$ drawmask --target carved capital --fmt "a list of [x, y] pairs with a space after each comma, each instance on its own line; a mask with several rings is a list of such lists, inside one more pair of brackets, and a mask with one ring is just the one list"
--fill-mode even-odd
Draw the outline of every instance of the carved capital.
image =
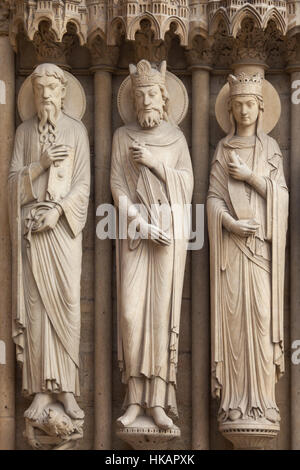
[[234, 38], [228, 35], [227, 29], [224, 21], [220, 21], [217, 30], [213, 37], [212, 54], [213, 52], [213, 63], [216, 67], [223, 68], [230, 68], [233, 62], [234, 56], [233, 58], [234, 46]]
[[93, 67], [98, 66], [112, 68], [116, 67], [118, 61], [119, 55], [119, 46], [107, 46], [104, 40], [100, 36], [96, 36], [96, 37], [89, 46], [91, 54]]
[[192, 44], [192, 48], [186, 51], [186, 56], [188, 63], [191, 67], [196, 66], [211, 66], [213, 59], [212, 40], [206, 39], [199, 35], [194, 37]]
[[297, 68], [297, 70], [300, 69], [300, 33], [297, 34], [287, 39], [285, 44], [286, 48], [286, 57], [287, 65], [290, 70]]
[[240, 31], [237, 35], [234, 45], [233, 56], [235, 62], [240, 61], [248, 60], [255, 61], [261, 63], [265, 63], [268, 55], [266, 42], [267, 42], [266, 36], [263, 30], [255, 25], [254, 21], [250, 17], [243, 20]]

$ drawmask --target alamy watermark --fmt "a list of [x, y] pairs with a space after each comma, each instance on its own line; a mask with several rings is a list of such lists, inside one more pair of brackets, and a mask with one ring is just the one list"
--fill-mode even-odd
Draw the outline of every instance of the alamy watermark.
[[128, 200], [124, 195], [119, 198], [118, 210], [111, 204], [103, 204], [99, 205], [96, 211], [96, 216], [101, 218], [98, 222], [96, 228], [96, 234], [98, 238], [102, 240], [109, 239], [128, 239], [132, 240], [145, 239], [151, 239], [162, 245], [167, 245], [171, 244], [173, 240], [187, 240], [187, 250], [199, 250], [203, 247], [204, 241], [204, 204], [196, 204], [193, 208], [192, 204], [151, 204], [148, 209], [144, 204], [135, 204], [128, 207]]

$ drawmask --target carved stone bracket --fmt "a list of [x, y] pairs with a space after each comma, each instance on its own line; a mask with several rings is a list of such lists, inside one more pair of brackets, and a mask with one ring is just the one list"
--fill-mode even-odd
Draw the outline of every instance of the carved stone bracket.
[[261, 419], [248, 421], [246, 420], [238, 420], [234, 422], [227, 422], [220, 424], [219, 429], [225, 438], [231, 441], [235, 449], [260, 450], [266, 449], [271, 439], [275, 438], [279, 432], [280, 428], [279, 423], [273, 424], [262, 417]]
[[45, 407], [37, 418], [33, 420], [26, 418], [26, 429], [24, 432], [24, 437], [26, 437], [29, 444], [33, 449], [40, 450], [70, 450], [76, 448], [79, 440], [83, 438], [83, 419], [73, 419], [68, 416], [65, 411], [63, 405], [57, 402], [53, 402]]
[[117, 429], [116, 434], [118, 437], [130, 445], [134, 450], [161, 450], [165, 449], [169, 441], [180, 438], [181, 434], [180, 429], [174, 425], [170, 430], [163, 430], [156, 426], [150, 417], [144, 415], [136, 418], [133, 424], [122, 429]]

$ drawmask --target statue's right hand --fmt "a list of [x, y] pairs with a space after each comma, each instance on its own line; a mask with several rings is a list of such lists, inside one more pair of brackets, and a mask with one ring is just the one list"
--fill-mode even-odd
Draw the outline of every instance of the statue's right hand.
[[253, 220], [237, 220], [232, 224], [231, 228], [231, 232], [237, 235], [245, 238], [255, 234], [257, 229], [259, 228], [260, 224], [256, 222], [256, 221], [252, 219]]
[[148, 239], [159, 245], [170, 245], [171, 241], [161, 229], [154, 225], [150, 224], [149, 224], [141, 217], [139, 217], [138, 225], [137, 227], [139, 232], [142, 239]]
[[47, 148], [43, 151], [40, 159], [40, 163], [43, 168], [45, 171], [50, 167], [52, 163], [58, 162], [65, 159], [65, 158], [69, 156], [71, 147], [67, 145], [55, 145]]

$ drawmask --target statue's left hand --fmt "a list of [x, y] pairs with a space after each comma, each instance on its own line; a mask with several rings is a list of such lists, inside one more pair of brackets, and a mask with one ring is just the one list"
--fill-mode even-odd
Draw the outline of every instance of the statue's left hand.
[[153, 156], [149, 149], [148, 149], [143, 145], [137, 142], [134, 142], [131, 147], [132, 153], [132, 157], [135, 162], [146, 166], [151, 169], [152, 168], [153, 168], [155, 164]]
[[252, 174], [252, 172], [250, 168], [243, 161], [236, 153], [229, 164], [228, 162], [228, 169], [230, 176], [231, 176], [235, 179], [242, 181], [246, 181], [246, 182], [251, 178]]
[[40, 232], [45, 231], [51, 229], [53, 229], [56, 225], [60, 216], [59, 211], [55, 208], [53, 208], [48, 211], [40, 217], [37, 223], [37, 228], [34, 232]]

